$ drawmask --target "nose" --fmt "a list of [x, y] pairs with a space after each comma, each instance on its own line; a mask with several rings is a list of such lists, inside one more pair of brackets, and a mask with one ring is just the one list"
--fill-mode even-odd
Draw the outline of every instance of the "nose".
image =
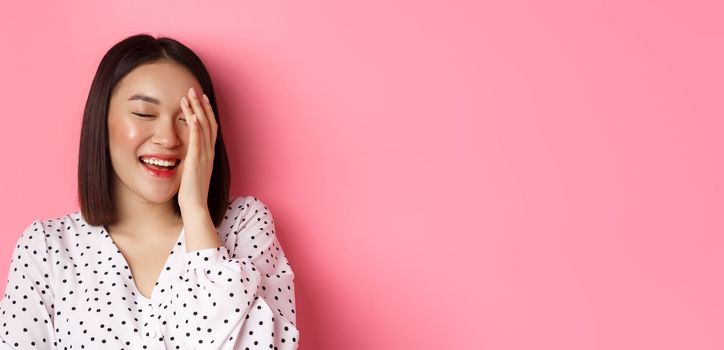
[[170, 148], [177, 146], [181, 140], [172, 122], [157, 122], [153, 139], [153, 143], [163, 147]]

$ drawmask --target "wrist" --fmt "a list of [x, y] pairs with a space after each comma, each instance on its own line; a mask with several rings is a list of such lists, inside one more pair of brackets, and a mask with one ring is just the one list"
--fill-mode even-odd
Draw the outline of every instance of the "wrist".
[[197, 205], [194, 205], [190, 206], [180, 206], [180, 210], [183, 216], [187, 215], [188, 216], [195, 216], [193, 217], [200, 216], [209, 215], [210, 217], [210, 212], [206, 206]]
[[186, 247], [187, 252], [210, 248], [219, 247], [223, 245], [216, 228], [210, 215], [208, 209], [200, 208], [193, 210], [188, 210], [182, 213], [185, 233]]

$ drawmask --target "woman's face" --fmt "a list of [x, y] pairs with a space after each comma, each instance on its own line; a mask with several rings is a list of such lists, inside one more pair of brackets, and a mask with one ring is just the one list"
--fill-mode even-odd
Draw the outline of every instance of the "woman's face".
[[[187, 95], [189, 88], [193, 87], [199, 96], [202, 92], [200, 85], [193, 75], [180, 64], [165, 62], [145, 64], [134, 69], [119, 82], [111, 98], [108, 115], [109, 146], [112, 165], [115, 175], [113, 179], [114, 193], [125, 198], [137, 196], [142, 200], [158, 203], [170, 201], [179, 189], [189, 138], [189, 127], [180, 105], [181, 98]], [[158, 154], [181, 160], [171, 176], [159, 176], [152, 174], [140, 160], [141, 155]]]

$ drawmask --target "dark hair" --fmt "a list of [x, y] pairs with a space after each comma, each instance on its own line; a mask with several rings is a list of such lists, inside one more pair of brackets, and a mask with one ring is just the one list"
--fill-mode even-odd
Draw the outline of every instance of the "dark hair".
[[[82, 215], [88, 224], [96, 226], [104, 226], [117, 222], [117, 216], [112, 188], [113, 171], [110, 156], [107, 117], [111, 96], [117, 83], [130, 72], [141, 65], [166, 60], [181, 64], [191, 72], [200, 84], [202, 91], [208, 96], [218, 124], [216, 144], [214, 150], [214, 159], [207, 204], [213, 222], [217, 226], [221, 223], [229, 201], [230, 169], [222, 135], [222, 129], [214, 92], [210, 76], [200, 58], [190, 49], [176, 40], [166, 37], [155, 38], [147, 34], [139, 34], [128, 37], [114, 45], [103, 57], [98, 67], [91, 86], [84, 111], [79, 150], [78, 177], [78, 198]], [[180, 208], [178, 204], [178, 192], [174, 197], [175, 213], [180, 215]]]

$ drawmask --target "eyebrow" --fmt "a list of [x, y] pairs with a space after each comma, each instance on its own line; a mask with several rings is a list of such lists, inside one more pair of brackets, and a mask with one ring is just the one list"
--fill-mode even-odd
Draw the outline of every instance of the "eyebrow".
[[136, 100], [140, 100], [158, 105], [162, 104], [159, 100], [153, 97], [146, 95], [142, 93], [137, 93], [132, 96], [127, 100], [129, 101]]

